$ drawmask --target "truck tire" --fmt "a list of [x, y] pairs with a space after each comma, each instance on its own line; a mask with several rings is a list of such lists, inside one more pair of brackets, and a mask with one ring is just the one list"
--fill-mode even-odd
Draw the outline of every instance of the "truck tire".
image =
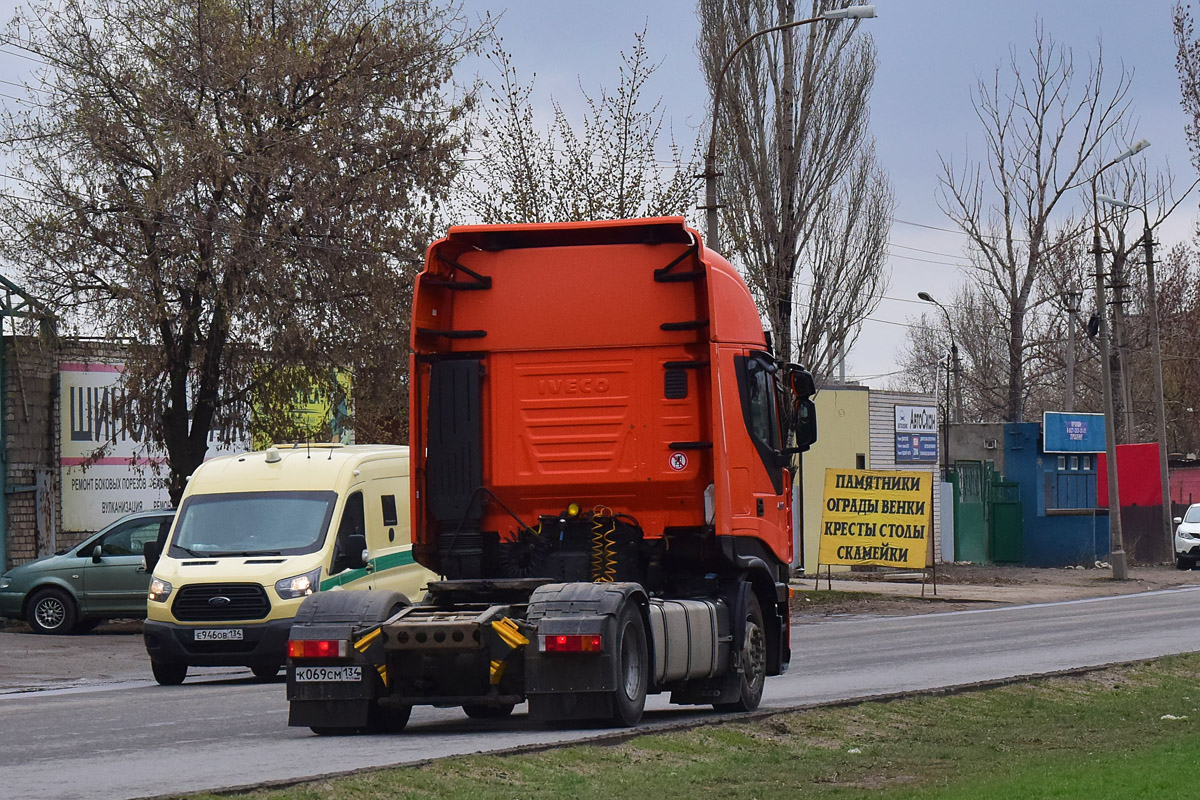
[[64, 591], [54, 588], [44, 588], [35, 593], [29, 603], [26, 616], [32, 630], [39, 634], [70, 634], [75, 629], [77, 618], [76, 606], [72, 598]]
[[[299, 626], [341, 624], [369, 625], [386, 621], [404, 607], [411, 605], [407, 597], [398, 592], [345, 591], [341, 592], [319, 592], [305, 599], [298, 610], [292, 631]], [[411, 713], [411, 706], [382, 706], [379, 700], [387, 693], [381, 679], [376, 674], [371, 678], [374, 688], [373, 697], [361, 701], [367, 708], [360, 707], [359, 721], [363, 718], [361, 712], [365, 711], [366, 724], [337, 724], [340, 720], [334, 718], [323, 724], [308, 726], [313, 733], [321, 736], [344, 735], [359, 733], [379, 734], [399, 732], [405, 728]], [[376, 673], [371, 666], [363, 666], [365, 671]]]
[[715, 709], [726, 712], [742, 712], [753, 711], [759, 706], [765, 685], [766, 671], [766, 637], [761, 607], [753, 592], [748, 592], [745, 613], [745, 632], [738, 656], [740, 691], [738, 699], [733, 702], [714, 704]]
[[151, 660], [151, 664], [152, 672], [158, 684], [165, 686], [173, 686], [182, 684], [186, 677], [188, 669], [186, 664], [169, 663]]
[[612, 724], [619, 727], [633, 727], [639, 722], [644, 710], [650, 674], [647, 640], [644, 622], [635, 602], [625, 602], [617, 623], [617, 647], [614, 653], [614, 658], [617, 665], [617, 687], [612, 696]]

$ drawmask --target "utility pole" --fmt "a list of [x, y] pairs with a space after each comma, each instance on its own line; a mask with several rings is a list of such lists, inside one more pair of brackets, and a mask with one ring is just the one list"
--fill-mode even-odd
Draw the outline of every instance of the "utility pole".
[[[1102, 261], [1103, 249], [1097, 220], [1094, 229], [1092, 252], [1094, 256], [1096, 304], [1099, 323], [1099, 345], [1101, 361], [1105, 424], [1109, 521], [1110, 533], [1110, 561], [1114, 580], [1126, 580], [1128, 576], [1126, 554], [1124, 550], [1118, 482], [1112, 384], [1107, 303], [1104, 280], [1105, 276]], [[1093, 179], [1093, 193], [1095, 196], [1095, 179]]]
[[1116, 349], [1117, 383], [1120, 390], [1122, 415], [1123, 420], [1120, 441], [1126, 444], [1136, 441], [1134, 430], [1134, 411], [1132, 397], [1132, 384], [1133, 380], [1128, 327], [1124, 312], [1126, 281], [1125, 265], [1127, 254], [1123, 232], [1118, 230], [1117, 239], [1112, 251], [1113, 257], [1112, 278], [1113, 304], [1112, 335]]
[[1080, 291], [1071, 290], [1063, 294], [1068, 315], [1066, 363], [1066, 381], [1064, 397], [1064, 410], [1069, 413], [1074, 411], [1075, 386], [1075, 318], [1079, 312], [1082, 295]]
[[1160, 462], [1160, 472], [1162, 487], [1162, 497], [1163, 531], [1168, 554], [1173, 554], [1174, 550], [1167, 446], [1164, 389], [1156, 291], [1156, 284], [1153, 251], [1153, 233], [1143, 207], [1144, 221], [1144, 229], [1143, 238], [1147, 276], [1148, 302], [1148, 311], [1150, 319], [1152, 354], [1155, 372], [1155, 406]]

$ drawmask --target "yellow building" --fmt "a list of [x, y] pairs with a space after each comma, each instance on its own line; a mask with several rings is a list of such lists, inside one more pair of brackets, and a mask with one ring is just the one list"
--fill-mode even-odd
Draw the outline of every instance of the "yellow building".
[[812, 448], [802, 456], [801, 474], [802, 495], [801, 528], [798, 532], [797, 567], [809, 575], [816, 575], [825, 473], [826, 468], [871, 469], [869, 390], [867, 386], [849, 385], [835, 385], [820, 388], [815, 397], [819, 436]]

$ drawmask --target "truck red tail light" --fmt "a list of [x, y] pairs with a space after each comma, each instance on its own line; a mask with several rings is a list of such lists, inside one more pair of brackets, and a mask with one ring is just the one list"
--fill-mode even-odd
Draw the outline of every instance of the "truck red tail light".
[[540, 651], [548, 653], [602, 653], [602, 636], [598, 634], [576, 635], [545, 635], [539, 636]]
[[288, 647], [288, 658], [305, 659], [338, 658], [346, 657], [348, 650], [348, 643], [344, 640], [289, 640]]

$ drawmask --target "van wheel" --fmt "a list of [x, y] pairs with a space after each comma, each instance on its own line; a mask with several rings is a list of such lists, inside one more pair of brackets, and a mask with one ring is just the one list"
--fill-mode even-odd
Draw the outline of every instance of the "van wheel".
[[186, 664], [167, 663], [152, 660], [151, 665], [152, 671], [156, 680], [160, 685], [169, 686], [173, 686], [182, 684], [186, 677], [188, 669]]
[[33, 631], [40, 634], [69, 634], [74, 630], [77, 619], [77, 611], [73, 599], [63, 591], [55, 588], [45, 588], [35, 593], [29, 604], [26, 616]]
[[615, 726], [632, 727], [639, 722], [644, 710], [649, 678], [649, 661], [644, 622], [634, 602], [627, 602], [623, 607], [617, 626], [617, 648], [614, 656], [618, 667], [617, 688], [612, 697], [613, 712], [611, 721]]
[[274, 665], [257, 665], [250, 668], [255, 677], [261, 681], [269, 681], [275, 678], [278, 674], [281, 666], [276, 664]]
[[730, 703], [714, 704], [714, 708], [720, 711], [733, 712], [753, 711], [759, 706], [765, 685], [766, 671], [766, 639], [761, 608], [755, 595], [751, 591], [748, 596], [745, 618], [745, 633], [739, 656], [740, 676], [740, 691], [738, 699]]

